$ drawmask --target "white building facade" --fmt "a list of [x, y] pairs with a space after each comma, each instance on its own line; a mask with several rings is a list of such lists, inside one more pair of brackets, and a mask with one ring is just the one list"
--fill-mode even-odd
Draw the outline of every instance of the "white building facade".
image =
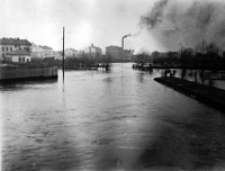
[[24, 50], [15, 50], [17, 51], [13, 51], [6, 54], [5, 61], [17, 63], [26, 63], [31, 62], [31, 58], [30, 53]]
[[84, 49], [84, 53], [88, 54], [89, 56], [89, 57], [93, 58], [98, 57], [102, 54], [102, 52], [101, 48], [97, 47], [92, 44], [90, 44], [92, 45]]
[[38, 58], [43, 59], [48, 57], [52, 57], [54, 56], [54, 52], [52, 48], [48, 46], [45, 45], [45, 46], [38, 45], [32, 44], [31, 50], [31, 54], [32, 58]]
[[2, 61], [6, 59], [7, 53], [9, 53], [15, 51], [25, 51], [29, 53], [31, 52], [31, 44], [28, 40], [24, 39], [14, 38], [3, 38], [1, 39], [0, 40], [0, 61]]

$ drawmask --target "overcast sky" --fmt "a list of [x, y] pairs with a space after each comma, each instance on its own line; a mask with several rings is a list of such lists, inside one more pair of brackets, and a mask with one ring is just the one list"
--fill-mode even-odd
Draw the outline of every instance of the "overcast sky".
[[0, 37], [18, 37], [26, 39], [39, 45], [46, 45], [50, 46], [55, 50], [62, 50], [62, 28], [65, 27], [66, 31], [65, 35], [66, 39], [66, 48], [74, 48], [79, 50], [93, 43], [95, 46], [99, 46], [104, 50], [106, 46], [113, 45], [121, 46], [121, 37], [127, 34], [132, 33], [130, 34], [141, 33], [135, 36], [127, 38], [124, 46], [129, 49], [133, 49], [137, 50], [144, 49], [151, 51], [155, 49], [160, 49], [160, 44], [157, 44], [157, 41], [152, 38], [151, 35], [144, 30], [140, 31], [141, 29], [139, 25], [140, 16], [145, 14], [151, 10], [156, 0], [0, 0], [0, 19], [1, 23], [0, 32]]

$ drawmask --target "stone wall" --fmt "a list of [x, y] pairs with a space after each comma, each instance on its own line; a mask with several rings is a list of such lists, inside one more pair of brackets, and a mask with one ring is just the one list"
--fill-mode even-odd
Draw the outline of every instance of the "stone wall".
[[36, 78], [53, 77], [57, 77], [58, 75], [58, 69], [57, 67], [53, 67], [35, 68], [29, 68], [11, 67], [0, 67], [0, 80], [16, 79], [31, 78]]

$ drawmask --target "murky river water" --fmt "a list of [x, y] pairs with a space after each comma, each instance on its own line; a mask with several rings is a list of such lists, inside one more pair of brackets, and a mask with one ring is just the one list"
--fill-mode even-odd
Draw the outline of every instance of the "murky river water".
[[31, 171], [42, 170], [48, 171], [75, 170], [190, 170], [196, 169], [201, 170], [224, 170], [223, 162], [225, 158], [225, 123], [224, 114], [179, 93], [154, 81], [153, 78], [161, 74], [156, 72], [151, 74], [131, 69], [132, 64], [113, 64], [110, 72], [100, 71], [71, 71], [65, 73], [65, 79], [63, 84], [60, 70], [58, 80], [22, 82], [0, 85], [0, 91], [2, 127], [2, 170], [6, 171], [27, 170]]

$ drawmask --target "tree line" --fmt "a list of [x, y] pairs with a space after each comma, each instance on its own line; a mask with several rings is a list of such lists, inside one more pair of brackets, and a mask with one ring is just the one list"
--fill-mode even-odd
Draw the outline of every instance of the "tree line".
[[155, 51], [151, 54], [145, 51], [143, 51], [135, 56], [134, 61], [135, 62], [139, 63], [140, 62], [148, 62], [156, 64], [165, 65], [178, 65], [191, 66], [189, 65], [196, 66], [204, 66], [225, 67], [225, 53], [214, 43], [207, 43], [206, 41], [202, 41], [195, 46], [195, 48], [184, 48], [182, 49], [178, 52], [174, 52], [170, 51], [163, 53], [156, 51]]

